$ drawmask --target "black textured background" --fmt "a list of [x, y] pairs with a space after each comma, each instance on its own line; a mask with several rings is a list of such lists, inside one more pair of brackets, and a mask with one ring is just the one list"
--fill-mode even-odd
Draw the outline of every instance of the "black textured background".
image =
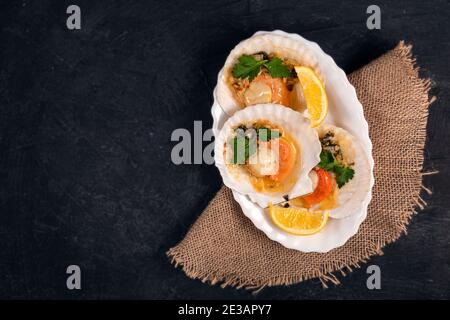
[[[229, 51], [237, 42], [260, 30], [280, 29], [298, 33], [320, 44], [346, 72], [351, 72], [395, 46], [401, 38], [414, 45], [414, 53], [425, 77], [431, 77], [438, 100], [432, 107], [429, 119], [425, 170], [439, 170], [441, 174], [425, 178], [425, 184], [434, 190], [433, 197], [425, 195], [429, 207], [413, 218], [407, 235], [385, 249], [385, 255], [369, 261], [380, 266], [382, 273], [382, 290], [371, 291], [366, 288], [366, 265], [342, 279], [342, 285], [324, 290], [317, 279], [291, 287], [265, 288], [256, 298], [295, 299], [302, 298], [450, 298], [450, 219], [449, 215], [450, 193], [449, 100], [450, 6], [448, 1], [232, 1], [54, 1], [0, 1], [0, 298], [255, 298], [246, 291], [212, 287], [190, 279], [169, 264], [164, 252], [180, 240], [222, 183], [215, 166], [201, 165], [174, 166], [170, 160], [170, 133], [177, 128], [193, 129], [193, 120], [203, 120], [204, 129], [211, 127], [210, 107], [217, 74]], [[66, 27], [66, 7], [73, 2], [82, 8], [82, 30], [69, 32]], [[67, 291], [65, 270], [70, 263], [82, 268], [82, 291]], [[383, 29], [371, 31], [366, 28], [366, 7], [374, 2], [381, 7]]]

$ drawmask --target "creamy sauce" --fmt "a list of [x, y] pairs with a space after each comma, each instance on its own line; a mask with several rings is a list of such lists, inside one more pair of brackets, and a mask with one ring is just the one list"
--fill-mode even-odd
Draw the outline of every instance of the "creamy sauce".
[[322, 210], [331, 210], [337, 207], [338, 205], [338, 190], [337, 186], [334, 186], [333, 192], [326, 198], [319, 203], [319, 208]]

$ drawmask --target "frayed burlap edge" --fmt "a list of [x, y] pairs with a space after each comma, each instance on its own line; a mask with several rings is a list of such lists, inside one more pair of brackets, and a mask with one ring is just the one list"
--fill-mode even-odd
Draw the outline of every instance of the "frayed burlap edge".
[[[169, 249], [166, 253], [175, 267], [181, 267], [187, 276], [193, 279], [198, 279], [205, 283], [209, 283], [212, 285], [220, 284], [222, 288], [229, 286], [239, 289], [244, 288], [257, 293], [265, 287], [284, 285], [289, 285], [316, 278], [319, 279], [324, 288], [328, 288], [328, 282], [336, 285], [340, 284], [339, 276], [344, 276], [368, 262], [371, 257], [383, 254], [382, 248], [389, 244], [394, 242], [400, 238], [403, 234], [407, 234], [407, 228], [413, 216], [426, 207], [427, 203], [420, 194], [422, 189], [430, 196], [433, 190], [423, 185], [422, 176], [437, 174], [437, 171], [422, 172], [423, 164], [423, 160], [421, 165], [417, 168], [420, 187], [415, 194], [411, 195], [410, 208], [410, 213], [405, 217], [404, 221], [400, 221], [398, 227], [399, 232], [391, 238], [369, 244], [366, 248], [363, 256], [356, 261], [352, 261], [353, 257], [346, 257], [345, 261], [338, 261], [326, 264], [320, 269], [313, 270], [313, 272], [301, 275], [295, 275], [275, 276], [271, 278], [258, 279], [243, 277], [238, 275], [224, 274], [219, 271], [215, 271], [207, 273], [199, 271], [193, 266], [186, 265], [183, 254], [179, 252], [177, 246]], [[393, 51], [399, 54], [402, 59], [406, 62], [408, 75], [416, 88], [420, 92], [425, 96], [429, 97], [429, 92], [432, 81], [428, 78], [420, 78], [419, 73], [420, 68], [417, 65], [412, 53], [412, 45], [400, 41]], [[428, 100], [418, 105], [417, 112], [421, 113], [419, 128], [419, 133], [420, 143], [417, 147], [419, 152], [424, 152], [426, 137], [426, 130], [429, 107], [436, 99], [435, 95]]]

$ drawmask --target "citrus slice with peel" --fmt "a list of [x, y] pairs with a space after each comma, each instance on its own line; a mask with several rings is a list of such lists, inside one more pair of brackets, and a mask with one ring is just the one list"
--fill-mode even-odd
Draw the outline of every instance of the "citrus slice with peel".
[[279, 206], [273, 206], [269, 203], [269, 213], [273, 221], [278, 227], [287, 232], [296, 235], [311, 235], [316, 233], [323, 229], [328, 220], [329, 212], [320, 210], [314, 211], [309, 211], [308, 209], [291, 207], [286, 208]]
[[328, 112], [328, 100], [325, 89], [323, 83], [314, 70], [308, 67], [302, 66], [295, 66], [294, 68], [297, 74], [300, 83], [303, 89], [303, 93], [312, 127], [316, 127], [320, 125], [324, 120]]

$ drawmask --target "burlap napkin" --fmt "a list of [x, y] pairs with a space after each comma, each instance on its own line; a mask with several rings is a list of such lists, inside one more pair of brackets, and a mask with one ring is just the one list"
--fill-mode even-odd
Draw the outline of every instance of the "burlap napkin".
[[327, 253], [305, 253], [288, 249], [266, 237], [242, 212], [228, 188], [222, 187], [180, 243], [167, 252], [173, 263], [183, 269], [188, 276], [213, 284], [221, 283], [223, 287], [229, 285], [239, 288], [258, 289], [266, 286], [287, 285], [318, 277], [325, 287], [328, 281], [337, 284], [336, 270], [344, 275], [368, 260], [370, 256], [382, 254], [382, 247], [396, 240], [404, 232], [412, 216], [418, 208], [423, 208], [426, 204], [420, 196], [422, 186], [422, 164], [429, 104], [428, 95], [430, 81], [419, 78], [418, 71], [411, 53], [411, 47], [400, 42], [396, 48], [350, 75], [349, 80], [355, 87], [369, 125], [375, 163], [375, 184], [367, 218], [361, 226], [359, 232], [344, 245]]

